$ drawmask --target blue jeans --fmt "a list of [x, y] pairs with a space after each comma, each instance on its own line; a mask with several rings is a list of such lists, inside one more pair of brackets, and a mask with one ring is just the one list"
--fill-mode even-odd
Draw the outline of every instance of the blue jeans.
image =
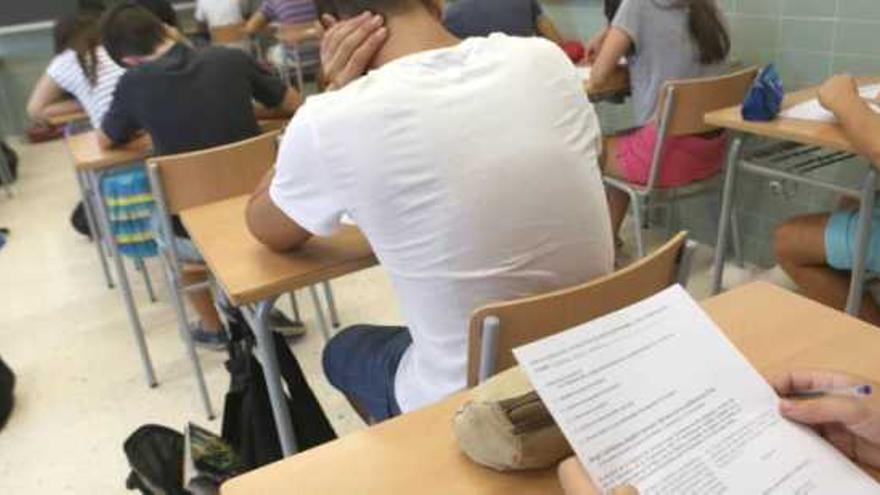
[[335, 335], [326, 346], [323, 355], [323, 367], [329, 382], [359, 406], [376, 421], [381, 421], [401, 414], [396, 398], [394, 389], [396, 372], [402, 356], [412, 343], [411, 335], [405, 327], [357, 325], [348, 328]]

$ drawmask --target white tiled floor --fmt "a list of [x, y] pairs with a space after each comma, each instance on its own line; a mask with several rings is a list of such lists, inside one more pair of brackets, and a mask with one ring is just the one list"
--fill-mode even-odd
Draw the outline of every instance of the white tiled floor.
[[[128, 471], [121, 445], [128, 434], [143, 423], [158, 423], [180, 429], [190, 419], [219, 432], [220, 421], [207, 422], [197, 399], [195, 388], [156, 261], [148, 263], [160, 298], [159, 303], [149, 303], [140, 278], [132, 275], [150, 350], [161, 385], [151, 390], [145, 384], [119, 292], [105, 287], [93, 246], [71, 229], [67, 219], [78, 197], [72, 170], [62, 143], [56, 142], [37, 146], [19, 146], [22, 160], [18, 194], [12, 201], [0, 196], [0, 226], [11, 227], [12, 235], [0, 254], [0, 354], [18, 374], [16, 410], [0, 436], [0, 494], [98, 494], [125, 493], [124, 481]], [[378, 267], [333, 282], [343, 323], [397, 323], [402, 320], [386, 274]], [[292, 346], [340, 435], [363, 427], [339, 394], [330, 389], [320, 370], [321, 333], [313, 331]], [[224, 353], [200, 352], [215, 408], [219, 413], [228, 379], [223, 363]], [[707, 272], [712, 250], [701, 248], [696, 259], [691, 290], [699, 298], [709, 293]], [[757, 276], [754, 272], [732, 269], [727, 279], [735, 284]], [[314, 329], [311, 306], [303, 296], [301, 305], [307, 325]]]

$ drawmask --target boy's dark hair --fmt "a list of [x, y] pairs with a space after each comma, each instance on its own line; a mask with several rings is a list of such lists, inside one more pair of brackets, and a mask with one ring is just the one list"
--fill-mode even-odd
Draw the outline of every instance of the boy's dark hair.
[[131, 56], [146, 56], [152, 54], [155, 50], [165, 39], [167, 35], [165, 26], [162, 21], [148, 10], [134, 2], [126, 2], [117, 5], [106, 11], [101, 20], [101, 40], [109, 56], [119, 65], [124, 67], [123, 58]]
[[372, 12], [376, 14], [385, 15], [396, 14], [405, 11], [415, 5], [421, 4], [426, 4], [431, 0], [316, 0], [315, 2], [320, 15], [329, 14], [339, 19], [345, 19], [357, 16], [366, 11]]
[[178, 27], [178, 21], [176, 12], [170, 3], [166, 0], [133, 0], [138, 4], [151, 12], [164, 23], [173, 27]]

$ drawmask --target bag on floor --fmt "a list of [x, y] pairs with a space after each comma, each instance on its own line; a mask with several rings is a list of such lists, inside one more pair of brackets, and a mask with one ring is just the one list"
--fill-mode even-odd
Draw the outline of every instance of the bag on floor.
[[[17, 175], [18, 170], [19, 158], [17, 154], [7, 143], [0, 141], [0, 152], [4, 155], [12, 176], [13, 181], [17, 180], [18, 173]], [[3, 182], [2, 178], [0, 178], [0, 184], [4, 183]]]
[[[232, 336], [229, 351], [230, 357], [226, 364], [231, 380], [229, 390], [226, 395], [223, 419], [222, 436], [235, 450], [248, 470], [282, 459], [282, 454], [262, 367], [253, 354], [253, 337], [240, 312], [236, 309], [224, 308]], [[294, 434], [300, 451], [334, 440], [337, 436], [308, 383], [296, 359], [281, 336], [272, 331], [282, 377], [291, 395], [288, 400]]]
[[126, 487], [130, 490], [137, 490], [146, 495], [187, 495], [188, 493], [183, 487], [184, 442], [184, 436], [180, 433], [160, 425], [144, 425], [131, 434], [124, 444], [124, 451], [132, 470], [126, 482]]
[[0, 357], [0, 431], [4, 427], [12, 411], [14, 404], [14, 395], [13, 393], [16, 379], [14, 373]]
[[83, 201], [79, 201], [71, 214], [70, 221], [71, 225], [75, 231], [82, 235], [89, 237], [90, 239], [93, 237], [89, 227], [84, 205]]

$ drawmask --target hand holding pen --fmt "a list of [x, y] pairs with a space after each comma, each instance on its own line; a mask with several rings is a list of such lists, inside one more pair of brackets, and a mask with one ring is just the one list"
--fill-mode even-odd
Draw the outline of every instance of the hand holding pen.
[[794, 371], [777, 375], [769, 381], [781, 398], [779, 411], [790, 420], [810, 426], [846, 456], [857, 462], [875, 467], [880, 467], [880, 405], [873, 393], [877, 389], [871, 384], [850, 375], [823, 371]]

